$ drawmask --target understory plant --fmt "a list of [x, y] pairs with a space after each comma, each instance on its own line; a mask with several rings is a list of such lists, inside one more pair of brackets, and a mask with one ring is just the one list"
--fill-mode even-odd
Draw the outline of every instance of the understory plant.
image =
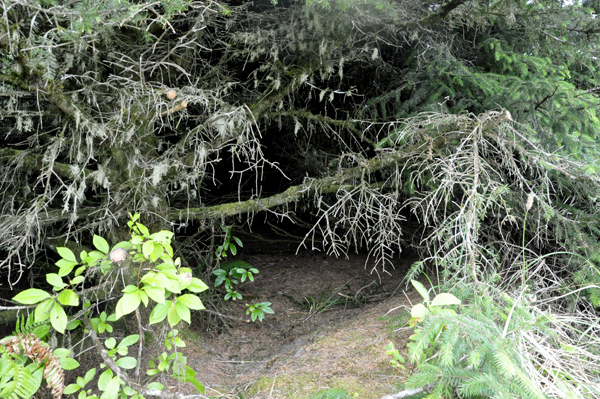
[[[530, 295], [521, 294], [512, 296], [497, 288], [479, 286], [475, 289], [462, 285], [455, 289], [462, 301], [452, 301], [457, 304], [449, 308], [442, 303], [429, 302], [427, 290], [421, 285], [418, 290], [424, 297], [426, 303], [413, 306], [412, 322], [415, 326], [415, 334], [410, 337], [408, 361], [416, 365], [416, 369], [406, 383], [407, 389], [424, 388], [430, 392], [427, 398], [435, 399], [450, 398], [592, 398], [600, 396], [600, 386], [597, 382], [600, 375], [596, 366], [600, 360], [600, 341], [594, 327], [596, 323], [592, 317], [566, 317], [552, 311], [552, 307], [536, 304]], [[451, 294], [438, 294], [444, 296], [449, 299]]]
[[[183, 396], [165, 386], [186, 382], [193, 384], [201, 397], [204, 393], [204, 387], [196, 377], [196, 372], [187, 365], [187, 358], [178, 350], [186, 344], [178, 335], [177, 326], [182, 322], [191, 323], [191, 310], [201, 310], [205, 307], [197, 294], [209, 288], [202, 280], [192, 276], [191, 269], [183, 267], [179, 258], [175, 258], [170, 243], [174, 233], [164, 230], [151, 234], [148, 228], [138, 221], [140, 216], [136, 212], [128, 223], [131, 239], [110, 246], [104, 237], [93, 236], [94, 251], [81, 251], [78, 257], [67, 247], [56, 248], [62, 259], [56, 262], [57, 272], [45, 275], [52, 290], [33, 288], [25, 290], [16, 295], [12, 300], [33, 309], [33, 314], [17, 330], [14, 335], [0, 340], [0, 398], [27, 399], [37, 392], [44, 377], [55, 398], [59, 399], [64, 394], [77, 394], [79, 399], [104, 399]], [[71, 357], [74, 346], [69, 344], [72, 336], [90, 338], [92, 347], [102, 356], [103, 362], [99, 367], [86, 370], [71, 384], [65, 386], [63, 370], [76, 369], [80, 364]], [[146, 331], [155, 331], [164, 351], [151, 359], [145, 373], [140, 373]], [[68, 348], [53, 348], [44, 341], [49, 331], [65, 335]], [[113, 323], [121, 323], [120, 331], [131, 329], [124, 317], [131, 314], [134, 333], [125, 336], [115, 335]], [[109, 303], [105, 311], [97, 312], [97, 307], [109, 295], [114, 296], [119, 300]], [[92, 381], [96, 382], [96, 389], [89, 386]], [[135, 348], [135, 354], [128, 353]]]
[[[244, 261], [234, 260], [225, 264], [219, 263], [219, 267], [212, 272], [216, 277], [214, 284], [215, 288], [223, 285], [227, 292], [224, 297], [225, 300], [231, 300], [242, 299], [242, 295], [234, 288], [238, 284], [247, 281], [254, 281], [254, 274], [258, 274], [260, 271]], [[231, 232], [232, 228], [227, 226], [221, 225], [221, 229], [225, 232], [224, 242], [216, 248], [215, 253], [218, 263], [228, 257], [228, 251], [234, 256], [237, 254], [237, 246], [243, 247], [242, 241], [237, 237], [233, 236]], [[261, 323], [266, 314], [273, 314], [274, 312], [270, 306], [271, 302], [259, 302], [261, 303], [246, 304], [247, 308], [246, 314], [251, 316], [253, 323], [257, 318]]]

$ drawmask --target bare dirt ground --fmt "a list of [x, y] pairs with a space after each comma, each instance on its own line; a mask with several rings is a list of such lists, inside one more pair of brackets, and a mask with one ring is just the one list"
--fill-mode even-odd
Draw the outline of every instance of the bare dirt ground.
[[309, 398], [325, 388], [342, 388], [354, 397], [368, 399], [379, 398], [398, 391], [403, 375], [389, 365], [390, 357], [384, 348], [391, 340], [402, 352], [411, 333], [410, 329], [404, 327], [408, 319], [407, 310], [421, 299], [414, 290], [401, 283], [408, 268], [416, 259], [412, 256], [398, 259], [389, 274], [370, 273], [373, 265], [366, 261], [366, 255], [350, 254], [349, 259], [329, 257], [317, 252], [305, 251], [298, 253], [256, 254], [243, 259], [261, 271], [253, 283], [244, 283], [239, 290], [244, 296], [244, 300], [233, 302], [221, 312], [245, 318], [246, 302], [271, 302], [275, 314], [267, 316], [262, 323], [246, 323], [232, 322], [229, 329], [217, 331], [201, 323], [194, 323], [184, 332], [188, 347], [183, 350], [191, 367], [198, 372], [198, 377], [206, 386], [208, 395], [212, 397], [236, 398]]

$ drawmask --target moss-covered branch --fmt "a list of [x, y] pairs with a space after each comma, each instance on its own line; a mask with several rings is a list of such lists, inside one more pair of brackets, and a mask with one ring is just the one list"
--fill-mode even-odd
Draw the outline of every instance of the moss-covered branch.
[[[34, 153], [30, 151], [7, 148], [0, 148], [0, 163], [5, 163], [10, 162], [11, 159], [20, 158], [26, 171], [40, 171], [44, 168], [43, 155]], [[82, 175], [85, 179], [89, 178], [92, 173], [89, 169], [77, 169], [77, 171], [70, 165], [58, 162], [53, 162], [52, 169], [57, 175], [64, 179], [73, 180], [80, 178]]]

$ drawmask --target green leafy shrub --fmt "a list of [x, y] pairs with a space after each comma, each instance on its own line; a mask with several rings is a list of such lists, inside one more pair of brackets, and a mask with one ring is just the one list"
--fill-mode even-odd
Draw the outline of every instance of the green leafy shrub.
[[[35, 362], [27, 362], [22, 356], [28, 356], [33, 341], [38, 349], [34, 353], [51, 353], [41, 360], [56, 359], [53, 364], [55, 373], [76, 368], [80, 365], [69, 356], [70, 352], [62, 347], [50, 352], [39, 338], [47, 334], [50, 326], [60, 333], [83, 326], [89, 331], [95, 348], [105, 359], [97, 383], [102, 399], [130, 398], [137, 399], [147, 396], [156, 396], [157, 391], [165, 390], [165, 385], [157, 381], [156, 377], [170, 377], [178, 381], [192, 383], [202, 395], [205, 389], [196, 377], [196, 372], [189, 367], [185, 357], [176, 349], [185, 346], [175, 327], [181, 322], [191, 323], [191, 310], [201, 310], [205, 307], [197, 294], [209, 289], [202, 280], [192, 276], [191, 269], [182, 267], [180, 259], [173, 259], [173, 250], [170, 243], [174, 233], [164, 230], [151, 234], [146, 226], [138, 222], [140, 215], [135, 213], [128, 223], [131, 233], [130, 240], [117, 243], [112, 248], [104, 238], [96, 235], [92, 238], [95, 250], [81, 252], [78, 259], [72, 251], [65, 247], [56, 248], [61, 258], [56, 264], [59, 272], [46, 274], [46, 279], [52, 288], [51, 292], [35, 288], [24, 290], [13, 298], [16, 302], [34, 307], [33, 320], [23, 321], [17, 329], [30, 331], [36, 334], [25, 337], [21, 334], [3, 339], [0, 348], [0, 397], [14, 399], [31, 397], [40, 386], [41, 376]], [[97, 270], [104, 275], [116, 272], [130, 275], [112, 311], [103, 311], [96, 317], [90, 317], [94, 305], [89, 301], [82, 304], [81, 296], [87, 291], [77, 290], [80, 284], [92, 285]], [[135, 369], [135, 374], [139, 375], [145, 327], [166, 321], [169, 329], [164, 342], [165, 351], [156, 358], [151, 359], [146, 373], [156, 380], [144, 386], [129, 377], [126, 371]], [[53, 389], [60, 386], [60, 394], [78, 394], [78, 399], [97, 398], [87, 386], [96, 377], [97, 369], [93, 367], [68, 386], [44, 372], [44, 377], [51, 379]], [[139, 331], [119, 340], [109, 335], [113, 332], [112, 323], [129, 314], [135, 314]], [[141, 305], [152, 309], [147, 321], [142, 320]], [[80, 309], [75, 316], [68, 318], [66, 310], [70, 307]], [[138, 357], [129, 356], [129, 348], [138, 344]], [[106, 284], [95, 285], [94, 290], [100, 291]]]
[[[242, 295], [233, 288], [238, 284], [247, 280], [254, 281], [254, 275], [260, 271], [248, 263], [241, 260], [233, 260], [233, 261], [222, 263], [213, 273], [216, 277], [214, 287], [224, 286], [227, 292], [223, 299], [230, 300], [242, 299]], [[241, 240], [231, 234], [231, 228], [221, 225], [221, 229], [225, 232], [224, 242], [216, 248], [215, 255], [219, 261], [227, 257], [228, 252], [235, 256], [237, 253], [237, 246], [243, 247]], [[266, 314], [272, 314], [275, 312], [270, 308], [271, 302], [262, 302], [253, 304], [246, 304], [247, 308], [246, 314], [250, 314], [253, 322], [257, 319], [262, 322]]]

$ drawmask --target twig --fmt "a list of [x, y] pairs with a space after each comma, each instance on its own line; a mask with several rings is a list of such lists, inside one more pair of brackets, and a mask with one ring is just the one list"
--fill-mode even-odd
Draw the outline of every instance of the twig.
[[139, 336], [138, 358], [138, 359], [135, 372], [136, 377], [139, 382], [139, 373], [142, 356], [143, 345], [144, 331], [141, 323], [141, 319], [138, 307], [135, 312], [138, 323], [138, 329], [140, 337]]
[[131, 388], [133, 389], [143, 396], [149, 396], [158, 397], [166, 399], [183, 399], [195, 397], [204, 398], [208, 398], [203, 395], [186, 395], [176, 392], [172, 392], [167, 389], [163, 390], [153, 389], [149, 389], [131, 380], [126, 374], [107, 353], [99, 339], [89, 319], [83, 318], [82, 320], [89, 332], [93, 342], [98, 352], [102, 357], [106, 365], [109, 366], [112, 371]]
[[250, 321], [249, 319], [243, 319], [238, 317], [226, 315], [213, 310], [207, 309], [205, 309], [203, 310], [207, 312], [216, 315], [220, 317], [226, 318], [237, 321], [247, 323], [251, 322]]
[[176, 112], [181, 110], [187, 107], [188, 103], [188, 102], [184, 100], [183, 102], [176, 106], [168, 110], [162, 112], [161, 115], [161, 116], [165, 116]]
[[408, 389], [403, 391], [398, 392], [398, 393], [386, 396], [380, 399], [399, 399], [408, 397], [421, 393], [425, 391], [425, 388], [421, 387], [421, 388], [412, 389]]

